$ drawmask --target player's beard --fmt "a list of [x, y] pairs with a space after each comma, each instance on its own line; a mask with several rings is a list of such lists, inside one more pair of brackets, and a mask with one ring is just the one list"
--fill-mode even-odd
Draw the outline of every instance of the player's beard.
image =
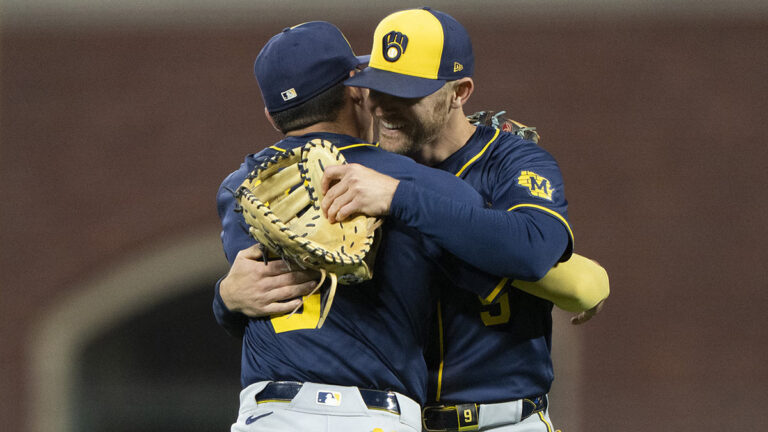
[[445, 125], [448, 121], [449, 103], [440, 97], [426, 112], [416, 113], [411, 110], [382, 118], [374, 117], [374, 133], [378, 138], [380, 146], [387, 151], [405, 155], [420, 161], [422, 150], [433, 145], [445, 129]]

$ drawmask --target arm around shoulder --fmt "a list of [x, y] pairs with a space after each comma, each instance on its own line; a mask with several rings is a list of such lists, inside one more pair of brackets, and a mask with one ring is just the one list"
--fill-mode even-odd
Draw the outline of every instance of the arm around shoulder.
[[530, 294], [549, 300], [561, 309], [571, 312], [583, 312], [593, 308], [608, 297], [610, 291], [607, 271], [595, 261], [574, 253], [569, 260], [556, 265], [541, 279], [535, 282], [516, 280], [512, 283], [515, 287]]

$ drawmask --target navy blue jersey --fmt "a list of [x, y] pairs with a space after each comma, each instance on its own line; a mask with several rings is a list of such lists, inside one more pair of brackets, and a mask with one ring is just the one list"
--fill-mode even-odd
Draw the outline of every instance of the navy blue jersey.
[[[423, 355], [436, 292], [431, 288], [446, 284], [444, 252], [428, 239], [395, 218], [387, 218], [376, 258], [371, 281], [349, 286], [339, 285], [331, 310], [322, 328], [314, 329], [319, 313], [319, 295], [305, 297], [303, 308], [289, 321], [282, 317], [247, 319], [242, 315], [228, 311], [217, 294], [214, 304], [215, 317], [225, 328], [232, 329], [244, 325], [241, 379], [243, 387], [258, 381], [269, 380], [306, 381], [399, 391], [422, 403], [426, 400], [427, 370]], [[218, 196], [218, 207], [223, 226], [222, 239], [225, 254], [231, 265], [238, 251], [254, 244], [241, 214], [236, 212], [233, 193], [260, 159], [304, 144], [311, 139], [320, 138], [333, 142], [350, 163], [359, 163], [400, 180], [403, 186], [431, 191], [432, 196], [451, 196], [450, 201], [481, 207], [484, 201], [471, 187], [448, 173], [424, 167], [407, 158], [386, 152], [377, 147], [343, 135], [319, 133], [288, 138], [255, 155], [249, 155], [239, 169], [223, 181]], [[476, 295], [489, 295], [488, 286], [477, 285]]]
[[[493, 255], [500, 263], [492, 262], [482, 269], [500, 276], [489, 283], [497, 285], [492, 294], [486, 298], [446, 287], [440, 294], [436, 330], [428, 357], [430, 365], [429, 400], [444, 402], [494, 402], [518, 399], [547, 393], [554, 378], [551, 359], [552, 303], [513, 288], [514, 280], [526, 278], [511, 271], [505, 260], [527, 260], [508, 251], [502, 245], [497, 248], [487, 248], [487, 254]], [[560, 260], [570, 257], [573, 241], [572, 233], [568, 223], [562, 177], [556, 161], [540, 147], [515, 135], [484, 126], [479, 126], [466, 145], [438, 166], [471, 184], [484, 198], [488, 206], [502, 216], [526, 221], [520, 225], [509, 227], [525, 229], [524, 233], [494, 229], [494, 235], [512, 247], [521, 246], [529, 254], [535, 254], [533, 248], [544, 249], [548, 258], [542, 260], [547, 269]], [[540, 242], [528, 243], [526, 238], [541, 236]]]
[[497, 132], [493, 128], [479, 127], [464, 147], [437, 166], [468, 181], [485, 198], [485, 208], [468, 206], [464, 203], [450, 203], [447, 198], [430, 196], [427, 192], [405, 185], [397, 190], [391, 204], [390, 214], [427, 236], [469, 264], [488, 273], [523, 280], [534, 281], [543, 277], [555, 263], [570, 256], [572, 245], [572, 235], [567, 221], [566, 206], [559, 169], [555, 161], [543, 149], [510, 133]]

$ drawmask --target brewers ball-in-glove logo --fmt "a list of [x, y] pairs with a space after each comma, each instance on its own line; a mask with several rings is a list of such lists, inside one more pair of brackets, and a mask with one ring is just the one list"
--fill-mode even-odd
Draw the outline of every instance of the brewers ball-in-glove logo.
[[408, 37], [401, 33], [393, 30], [385, 35], [383, 38], [383, 55], [384, 59], [390, 62], [396, 62], [406, 50], [408, 42]]

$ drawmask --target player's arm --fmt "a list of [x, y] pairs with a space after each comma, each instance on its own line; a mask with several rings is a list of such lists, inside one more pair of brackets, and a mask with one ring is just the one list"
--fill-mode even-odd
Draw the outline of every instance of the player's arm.
[[[579, 257], [572, 261], [557, 264], [552, 270], [548, 261], [556, 262], [560, 257], [567, 241], [563, 239], [564, 230], [561, 222], [538, 210], [515, 212], [488, 210], [480, 217], [468, 216], [469, 228], [463, 228], [462, 214], [468, 209], [444, 210], [455, 206], [455, 202], [439, 203], [444, 199], [430, 190], [421, 190], [418, 185], [406, 182], [401, 185], [399, 180], [358, 165], [351, 164], [326, 170], [323, 187], [326, 194], [322, 206], [331, 219], [344, 219], [352, 214], [386, 215], [390, 213], [391, 205], [399, 186], [410, 191], [399, 190], [404, 203], [396, 204], [396, 208], [420, 206], [421, 210], [405, 212], [417, 228], [445, 241], [441, 243], [457, 256], [485, 271], [501, 276], [512, 274], [503, 271], [525, 273], [508, 265], [516, 261], [529, 262], [538, 260], [540, 264], [534, 264], [528, 272], [534, 281], [529, 282], [515, 277], [518, 286], [530, 294], [549, 300], [562, 309], [580, 313], [575, 322], [584, 322], [596, 313], [598, 304], [608, 295], [608, 279], [604, 269], [592, 261]], [[548, 231], [541, 226], [549, 228], [560, 241], [550, 248], [543, 247], [552, 244], [543, 234]], [[519, 241], [497, 234], [510, 231], [525, 234]], [[535, 276], [537, 271], [547, 271], [539, 280]], [[507, 219], [512, 219], [513, 225], [524, 227], [512, 229]], [[486, 251], [473, 251], [478, 244]], [[475, 227], [480, 227], [479, 233], [470, 232]], [[527, 248], [509, 246], [528, 244]], [[411, 194], [416, 196], [407, 200]], [[512, 255], [517, 250], [518, 256]]]
[[[400, 208], [408, 208], [405, 217], [426, 234], [459, 258], [488, 273], [515, 280], [513, 285], [533, 295], [551, 301], [561, 309], [578, 313], [573, 322], [577, 324], [585, 322], [598, 312], [609, 292], [609, 285], [606, 270], [592, 261], [581, 257], [559, 263], [570, 247], [571, 235], [562, 219], [549, 212], [533, 207], [522, 207], [514, 212], [495, 209], [462, 208], [455, 203], [440, 203], [442, 197], [416, 191], [417, 199]], [[393, 206], [393, 214], [398, 214], [397, 207]], [[440, 213], [446, 217], [440, 222]]]
[[294, 271], [282, 260], [272, 260], [264, 263], [261, 250], [257, 244], [239, 251], [228, 273], [219, 283], [219, 295], [224, 305], [229, 311], [241, 313], [249, 317], [257, 317], [286, 314], [300, 306], [302, 296], [308, 295], [314, 288], [319, 275], [314, 271]]
[[233, 193], [234, 188], [241, 183], [247, 169], [244, 165], [240, 170], [229, 176], [220, 187], [217, 197], [218, 210], [222, 225], [221, 237], [225, 255], [231, 267], [228, 273], [216, 283], [212, 307], [215, 319], [230, 335], [241, 338], [249, 317], [257, 317], [290, 312], [298, 300], [292, 300], [309, 293], [314, 285], [315, 275], [310, 272], [292, 272], [280, 261], [263, 262], [260, 251], [250, 236], [240, 213], [236, 211], [236, 203]]
[[[507, 211], [479, 208], [464, 208], [456, 203], [440, 203], [441, 197], [432, 194], [422, 196], [419, 200], [420, 213], [409, 213], [413, 224], [459, 258], [488, 273], [515, 280], [513, 285], [533, 295], [551, 301], [559, 308], [580, 314], [573, 319], [574, 324], [584, 323], [598, 312], [609, 291], [607, 274], [603, 268], [590, 260], [579, 257], [572, 261], [559, 262], [570, 246], [570, 233], [562, 222], [548, 213], [532, 208], [523, 208], [517, 211]], [[417, 219], [434, 211], [436, 223], [430, 224]], [[446, 216], [441, 223], [437, 216], [441, 213]], [[467, 219], [471, 222], [462, 225]]]
[[580, 323], [587, 320], [598, 311], [599, 307], [609, 294], [609, 280], [606, 270], [595, 261], [577, 254], [573, 254], [568, 261], [557, 263], [542, 279], [533, 282], [529, 281], [515, 280], [511, 284], [521, 290], [533, 295], [549, 300], [563, 310], [579, 313], [574, 319], [574, 323]]
[[[434, 240], [441, 246], [462, 260], [483, 271], [500, 276], [514, 275], [514, 279], [539, 280], [561, 258], [569, 242], [569, 234], [559, 221], [541, 212], [520, 211], [512, 212], [483, 208], [453, 199], [451, 190], [446, 184], [455, 185], [437, 173], [456, 179], [449, 174], [419, 165], [408, 168], [413, 171], [420, 171], [415, 178], [398, 180], [362, 166], [352, 164], [339, 167], [327, 167], [323, 183], [325, 194], [322, 205], [330, 220], [343, 220], [351, 215], [359, 213], [377, 216], [390, 214]], [[429, 187], [423, 185], [430, 180]]]

